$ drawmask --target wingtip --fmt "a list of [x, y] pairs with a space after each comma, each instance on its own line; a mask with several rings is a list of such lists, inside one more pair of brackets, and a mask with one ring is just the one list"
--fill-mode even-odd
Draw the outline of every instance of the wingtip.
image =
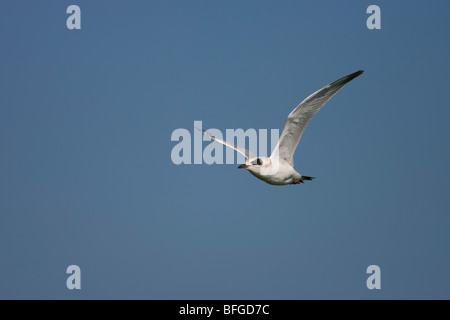
[[363, 70], [359, 70], [341, 78], [337, 80], [331, 84], [330, 85], [341, 83], [343, 85], [344, 85], [360, 75], [365, 71]]
[[195, 130], [196, 128], [197, 130], [203, 132], [201, 133], [206, 133], [206, 131], [197, 127], [194, 126]]
[[365, 71], [363, 70], [360, 70], [356, 71], [350, 74], [349, 77], [353, 78], [352, 79], [359, 76], [360, 75]]

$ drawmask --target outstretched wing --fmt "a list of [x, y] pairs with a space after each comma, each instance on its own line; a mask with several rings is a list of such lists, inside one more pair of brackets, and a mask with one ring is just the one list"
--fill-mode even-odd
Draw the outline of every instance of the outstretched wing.
[[304, 100], [289, 114], [277, 145], [274, 150], [271, 156], [278, 154], [280, 159], [285, 160], [293, 166], [293, 155], [304, 131], [308, 123], [315, 113], [334, 95], [346, 84], [353, 79], [363, 73], [363, 71], [359, 70], [335, 81], [312, 94]]
[[249, 150], [244, 148], [239, 147], [233, 143], [227, 142], [212, 135], [208, 132], [202, 129], [196, 128], [198, 130], [202, 131], [203, 133], [204, 134], [209, 137], [213, 140], [226, 146], [235, 150], [243, 155], [247, 158], [257, 157]]

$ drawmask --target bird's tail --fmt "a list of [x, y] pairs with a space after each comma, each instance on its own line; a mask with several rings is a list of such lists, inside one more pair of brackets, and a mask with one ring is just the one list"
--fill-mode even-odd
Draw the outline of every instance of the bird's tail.
[[315, 179], [315, 177], [311, 177], [302, 175], [301, 180], [301, 182], [306, 181], [304, 180], [310, 181], [314, 179]]

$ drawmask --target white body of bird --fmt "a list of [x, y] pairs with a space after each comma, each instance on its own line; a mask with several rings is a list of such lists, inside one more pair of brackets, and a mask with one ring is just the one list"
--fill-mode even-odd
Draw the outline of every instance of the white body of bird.
[[243, 166], [240, 168], [246, 168], [251, 174], [260, 179], [272, 185], [280, 185], [295, 184], [303, 182], [305, 180], [310, 180], [313, 178], [309, 177], [306, 179], [291, 166], [290, 164], [283, 160], [280, 161], [278, 165], [269, 157], [259, 157], [260, 161], [262, 161], [263, 165], [257, 165]]

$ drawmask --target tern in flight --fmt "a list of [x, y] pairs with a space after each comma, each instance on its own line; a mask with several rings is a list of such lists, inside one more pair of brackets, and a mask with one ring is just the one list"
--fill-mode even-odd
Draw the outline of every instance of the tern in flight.
[[246, 162], [238, 167], [247, 169], [253, 175], [271, 185], [283, 185], [304, 183], [305, 180], [310, 180], [314, 179], [313, 177], [305, 176], [297, 172], [294, 168], [293, 156], [297, 146], [306, 127], [310, 120], [319, 109], [346, 84], [364, 72], [360, 70], [343, 77], [333, 82], [312, 94], [304, 100], [289, 114], [278, 142], [270, 157], [260, 157], [256, 156], [247, 149], [241, 148], [236, 145], [217, 138], [204, 130], [200, 130], [212, 139], [220, 143], [237, 151], [246, 157]]

